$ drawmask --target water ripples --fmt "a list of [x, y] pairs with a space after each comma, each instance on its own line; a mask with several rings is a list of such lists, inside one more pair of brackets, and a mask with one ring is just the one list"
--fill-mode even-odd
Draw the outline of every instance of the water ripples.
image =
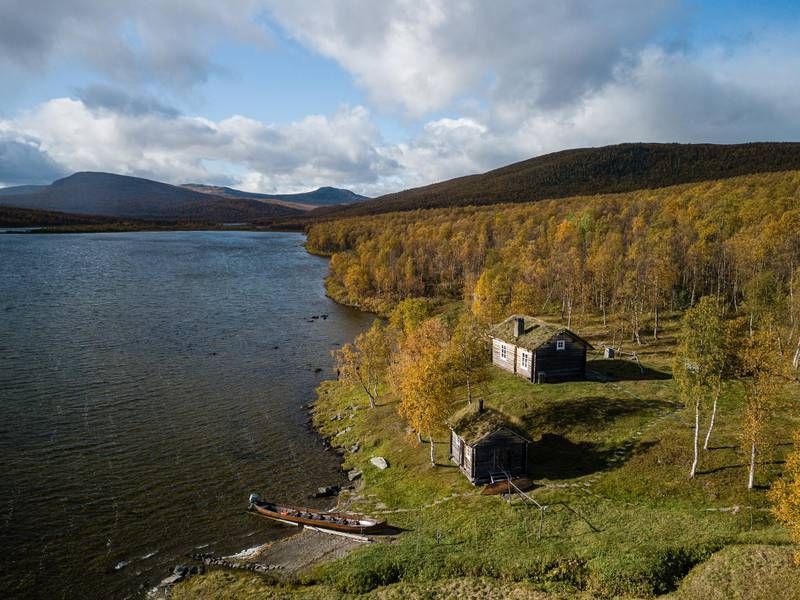
[[[0, 239], [0, 441], [5, 471], [0, 483], [0, 584], [6, 598], [100, 598], [133, 596], [162, 578], [167, 568], [198, 547], [231, 554], [281, 534], [282, 529], [252, 519], [242, 511], [250, 490], [300, 503], [317, 487], [339, 480], [337, 461], [306, 428], [303, 410], [320, 378], [314, 368], [330, 368], [330, 348], [350, 339], [368, 324], [369, 317], [332, 304], [323, 294], [326, 261], [304, 253], [302, 235], [228, 232], [182, 232], [47, 236], [2, 235]], [[308, 323], [311, 314], [331, 314], [331, 318]]]

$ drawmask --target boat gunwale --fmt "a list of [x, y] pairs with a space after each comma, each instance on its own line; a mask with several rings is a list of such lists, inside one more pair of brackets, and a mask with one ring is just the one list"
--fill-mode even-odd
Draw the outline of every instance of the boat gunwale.
[[[331, 512], [290, 505], [281, 504], [260, 500], [250, 504], [251, 509], [260, 515], [274, 520], [283, 521], [347, 532], [361, 532], [380, 529], [386, 526], [386, 521], [371, 518], [363, 515]], [[344, 520], [357, 520], [360, 524], [354, 525], [338, 523], [317, 518], [300, 517], [280, 512], [281, 509], [316, 515], [323, 515]]]

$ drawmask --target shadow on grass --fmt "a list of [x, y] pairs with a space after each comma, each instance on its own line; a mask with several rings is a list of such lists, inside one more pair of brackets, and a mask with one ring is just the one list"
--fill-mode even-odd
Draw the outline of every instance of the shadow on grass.
[[744, 468], [748, 465], [743, 464], [739, 464], [727, 465], [718, 467], [704, 470], [698, 470], [696, 474], [698, 475], [708, 475], [727, 470]]
[[414, 531], [409, 528], [404, 528], [392, 525], [387, 523], [387, 525], [378, 530], [372, 531], [368, 534], [371, 536], [391, 536], [398, 535], [404, 532]]
[[[395, 399], [396, 400], [385, 400], [387, 401], [376, 402], [375, 406], [376, 408], [381, 407], [386, 407], [398, 404], [400, 403], [400, 401]], [[372, 408], [368, 406], [364, 408]]]
[[602, 396], [590, 396], [577, 398], [555, 404], [550, 404], [534, 409], [522, 418], [527, 431], [555, 431], [560, 432], [579, 427], [592, 429], [603, 428], [618, 419], [642, 413], [652, 414], [674, 410], [675, 404], [665, 401], [622, 398], [610, 398]]
[[609, 360], [605, 359], [593, 360], [587, 363], [587, 370], [596, 372], [608, 379], [612, 381], [657, 380], [664, 380], [673, 378], [670, 374], [665, 372], [656, 370], [643, 365], [641, 369], [637, 363], [633, 361], [622, 359]]
[[533, 479], [545, 478], [553, 480], [574, 478], [620, 466], [635, 454], [645, 451], [657, 442], [647, 442], [636, 445], [631, 444], [609, 449], [590, 442], [573, 442], [564, 436], [553, 434], [544, 434], [539, 441], [532, 443], [529, 448], [529, 460], [528, 471]]

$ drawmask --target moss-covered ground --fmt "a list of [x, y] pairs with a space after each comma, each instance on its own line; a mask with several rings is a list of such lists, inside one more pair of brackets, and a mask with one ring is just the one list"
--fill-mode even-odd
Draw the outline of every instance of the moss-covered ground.
[[[627, 359], [609, 361], [593, 356], [588, 368], [611, 380], [534, 385], [495, 368], [476, 393], [488, 404], [518, 418], [531, 435], [531, 475], [537, 485], [529, 494], [547, 508], [542, 523], [540, 510], [525, 502], [481, 495], [448, 460], [447, 429], [434, 433], [437, 466], [430, 466], [428, 440], [420, 445], [397, 414], [396, 401], [387, 391], [376, 409], [369, 409], [363, 394], [336, 381], [320, 386], [314, 424], [339, 447], [348, 448], [359, 442], [358, 452], [345, 454], [344, 468], [364, 471], [359, 487], [342, 498], [353, 511], [387, 517], [391, 524], [405, 530], [391, 543], [365, 545], [341, 560], [321, 566], [287, 588], [250, 575], [215, 573], [177, 588], [175, 598], [339, 597], [367, 593], [383, 598], [472, 597], [648, 597], [668, 593], [677, 598], [799, 598], [800, 567], [793, 565], [786, 531], [771, 518], [765, 489], [781, 472], [783, 457], [791, 447], [791, 432], [800, 426], [798, 385], [787, 386], [771, 426], [770, 444], [758, 466], [756, 490], [746, 490], [746, 461], [737, 438], [743, 399], [741, 386], [733, 383], [725, 388], [709, 450], [702, 452], [698, 477], [689, 481], [693, 413], [679, 402], [669, 368], [676, 324], [670, 321], [660, 340], [637, 348], [644, 370]], [[383, 472], [369, 463], [370, 457], [384, 456], [391, 466]], [[452, 410], [464, 405], [464, 394], [459, 393]], [[590, 341], [603, 341], [599, 332]]]

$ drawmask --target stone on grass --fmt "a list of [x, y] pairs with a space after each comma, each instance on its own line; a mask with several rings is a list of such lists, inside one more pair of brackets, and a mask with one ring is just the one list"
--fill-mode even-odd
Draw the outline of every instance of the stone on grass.
[[383, 470], [389, 467], [389, 465], [385, 458], [381, 457], [372, 457], [370, 460], [371, 463], [379, 469]]

